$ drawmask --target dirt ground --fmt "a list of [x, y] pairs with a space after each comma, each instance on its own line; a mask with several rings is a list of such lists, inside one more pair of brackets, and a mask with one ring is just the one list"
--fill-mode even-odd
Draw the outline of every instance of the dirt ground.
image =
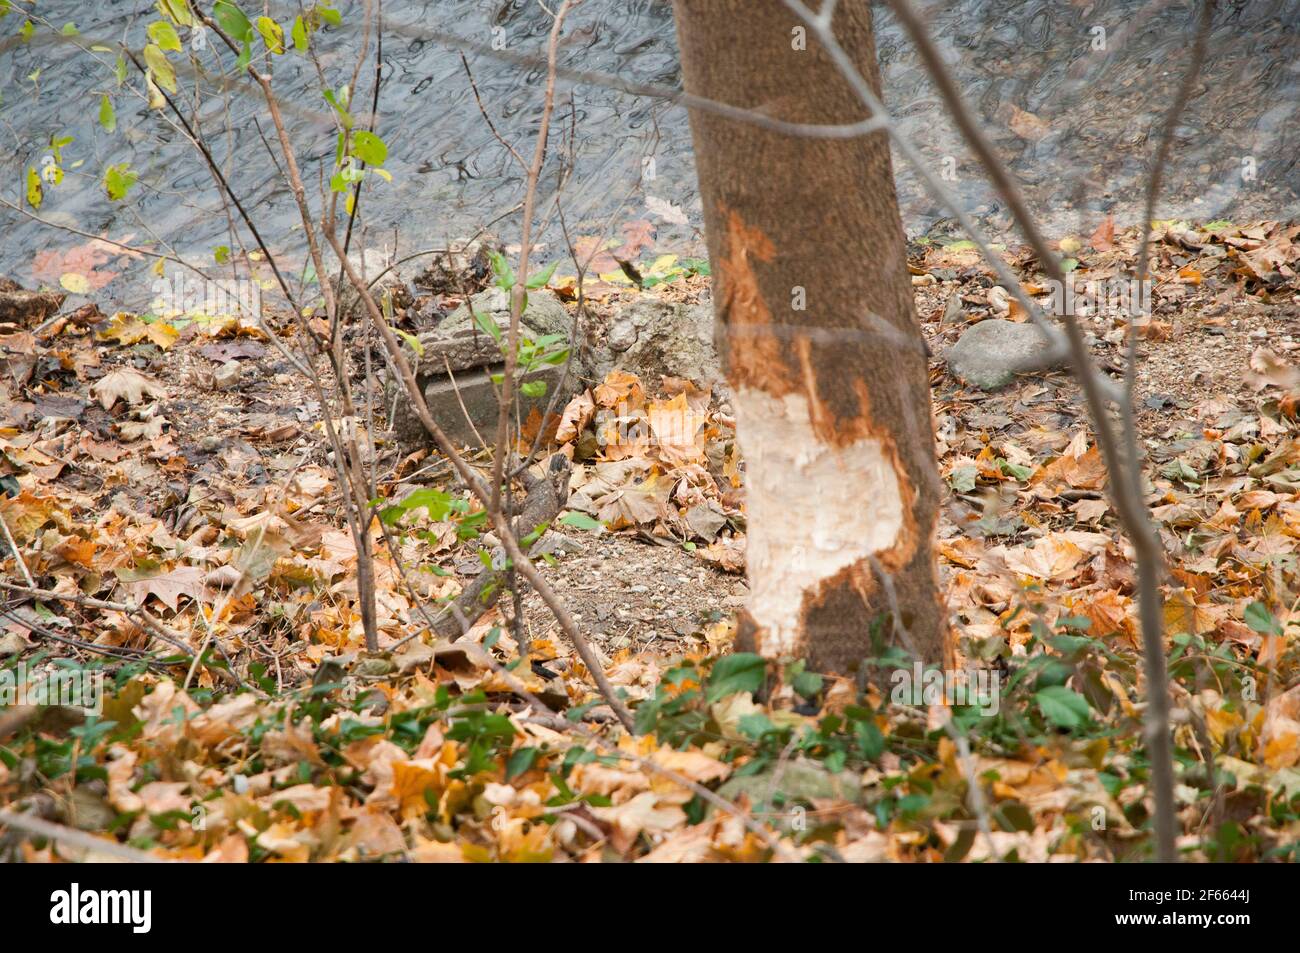
[[[214, 336], [210, 329], [191, 323], [165, 352], [147, 340], [96, 354], [95, 359], [138, 370], [160, 381], [168, 393], [156, 410], [169, 429], [154, 436], [150, 453], [119, 456], [112, 447], [115, 415], [88, 399], [56, 394], [34, 404], [9, 404], [6, 413], [19, 426], [42, 416], [72, 415], [92, 436], [92, 450], [63, 471], [60, 482], [123, 512], [161, 516], [177, 540], [198, 529], [214, 502], [242, 511], [267, 501], [304, 471], [328, 472], [330, 448], [318, 423], [319, 400], [273, 344], [241, 333]], [[1140, 343], [1137, 393], [1141, 430], [1156, 466], [1178, 453], [1180, 440], [1252, 408], [1259, 396], [1250, 358], [1263, 345], [1284, 358], [1300, 347], [1300, 309], [1294, 302], [1270, 303], [1212, 275], [1195, 284], [1166, 281], [1156, 287], [1153, 331]], [[746, 596], [743, 574], [721, 570], [690, 543], [657, 537], [645, 527], [597, 534], [566, 529], [564, 544], [544, 572], [583, 630], [609, 658], [626, 651], [670, 656], [711, 647]], [[912, 258], [917, 312], [932, 355], [931, 373], [941, 472], [950, 457], [976, 454], [982, 446], [1007, 440], [1039, 462], [1059, 452], [1088, 422], [1079, 389], [1064, 369], [1023, 375], [1009, 387], [990, 394], [969, 388], [947, 373], [943, 354], [971, 322], [1003, 315], [990, 304], [988, 273], [967, 255], [929, 249]], [[426, 448], [396, 445], [387, 435], [378, 357], [367, 364], [356, 341], [352, 370], [364, 432], [374, 434], [374, 450], [367, 462], [388, 494], [424, 484], [447, 486], [447, 464], [429, 462]], [[1034, 532], [1007, 515], [991, 515], [989, 495], [956, 494], [946, 483], [939, 537], [956, 538], [983, 519], [1006, 520], [1006, 539], [1032, 538]], [[1117, 378], [1123, 372], [1122, 330], [1098, 319], [1083, 318], [1095, 360]], [[478, 560], [464, 550], [439, 554], [438, 567], [463, 585], [479, 570]], [[556, 634], [556, 624], [539, 598], [525, 598], [526, 624], [534, 637]], [[304, 515], [343, 524], [337, 491], [312, 501]], [[696, 277], [648, 292], [692, 299], [707, 289], [707, 280]], [[597, 299], [592, 310], [598, 324], [635, 293], [625, 290]], [[321, 380], [328, 391], [330, 377], [321, 363]]]

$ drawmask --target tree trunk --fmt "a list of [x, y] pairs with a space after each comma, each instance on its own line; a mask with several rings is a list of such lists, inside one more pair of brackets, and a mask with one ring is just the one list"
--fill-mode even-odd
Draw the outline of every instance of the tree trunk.
[[[798, 137], [693, 109], [691, 126], [713, 276], [718, 345], [731, 389], [747, 471], [749, 604], [741, 619], [738, 644], [772, 658], [803, 657], [817, 670], [849, 673], [875, 652], [873, 629], [889, 642], [892, 600], [911, 643], [927, 664], [950, 664], [949, 637], [932, 554], [939, 493], [929, 395], [927, 352], [915, 315], [888, 145], [884, 132], [844, 139]], [[869, 118], [849, 87], [794, 14], [778, 0], [674, 0], [682, 66], [687, 92], [792, 123], [844, 124]], [[867, 0], [842, 0], [835, 18], [835, 33], [865, 78], [880, 90], [870, 13]], [[877, 567], [892, 579], [892, 596]]]

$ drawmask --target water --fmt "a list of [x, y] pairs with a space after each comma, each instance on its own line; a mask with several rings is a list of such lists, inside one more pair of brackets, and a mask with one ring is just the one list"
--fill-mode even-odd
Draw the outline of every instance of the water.
[[[1165, 0], [1002, 2], [940, 0], [923, 6], [941, 49], [1052, 236], [1089, 232], [1110, 212], [1120, 225], [1135, 221], [1154, 141], [1189, 51], [1194, 8]], [[20, 196], [25, 169], [40, 164], [52, 135], [75, 137], [64, 149], [65, 181], [48, 192], [39, 214], [50, 221], [130, 244], [170, 248], [181, 258], [211, 266], [213, 247], [234, 244], [210, 173], [181, 131], [138, 97], [139, 75], [117, 90], [110, 68], [115, 55], [81, 53], [73, 43], [143, 46], [145, 25], [156, 18], [147, 0], [42, 0], [37, 9], [57, 30], [38, 25], [29, 42], [21, 42], [17, 12], [0, 22], [0, 160], [7, 201]], [[362, 200], [365, 244], [408, 254], [487, 231], [517, 241], [524, 173], [483, 119], [458, 54], [444, 36], [540, 57], [551, 21], [535, 0], [390, 0], [386, 4], [378, 132], [388, 141], [391, 182], [368, 185]], [[1201, 81], [1179, 128], [1161, 216], [1240, 220], [1293, 217], [1300, 205], [1300, 0], [1220, 3]], [[540, 188], [544, 260], [563, 253], [559, 208], [572, 237], [620, 239], [654, 225], [654, 249], [698, 253], [700, 213], [685, 112], [671, 104], [588, 83], [558, 83], [555, 136]], [[272, 249], [300, 267], [304, 256], [295, 205], [262, 140], [275, 140], [259, 91], [247, 80], [232, 80], [220, 97], [210, 51], [203, 55], [205, 97], [186, 107]], [[660, 0], [588, 0], [567, 20], [561, 63], [645, 83], [680, 85], [670, 5]], [[877, 30], [888, 104], [927, 159], [947, 174], [949, 187], [996, 233], [1009, 221], [966, 152], [897, 25], [878, 7]], [[112, 299], [128, 305], [149, 297], [148, 263], [66, 231], [55, 231], [1, 206], [0, 272], [29, 285], [80, 272]], [[314, 207], [332, 165], [335, 134], [313, 70], [304, 58], [291, 54], [275, 59], [276, 83]], [[541, 112], [545, 72], [470, 49], [466, 54], [483, 102], [499, 134], [529, 161]], [[334, 85], [350, 79], [360, 32], [361, 3], [342, 0], [345, 25], [316, 37], [323, 65]], [[909, 234], [948, 230], [947, 217], [896, 158], [901, 207]], [[141, 179], [126, 202], [110, 203], [99, 183], [104, 167], [128, 161]], [[353, 111], [367, 111], [374, 83], [373, 59], [359, 72]], [[111, 136], [96, 124], [100, 94], [113, 95], [119, 128]], [[680, 207], [686, 224], [647, 208]], [[75, 21], [80, 37], [61, 37], [56, 28]], [[283, 22], [297, 7], [271, 5]], [[178, 67], [183, 90], [194, 72]]]

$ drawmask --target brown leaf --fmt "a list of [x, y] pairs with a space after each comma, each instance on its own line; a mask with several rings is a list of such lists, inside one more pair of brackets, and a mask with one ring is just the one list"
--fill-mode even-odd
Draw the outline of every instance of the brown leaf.
[[1115, 231], [1113, 215], [1108, 214], [1089, 239], [1089, 243], [1097, 252], [1104, 252], [1110, 250], [1114, 244], [1114, 235]]
[[90, 388], [91, 395], [96, 396], [105, 410], [110, 410], [120, 399], [131, 405], [141, 403], [146, 395], [160, 398], [166, 396], [166, 391], [160, 384], [129, 368], [121, 368], [108, 374]]
[[590, 390], [586, 390], [572, 399], [565, 408], [555, 435], [556, 442], [563, 443], [574, 441], [590, 421], [595, 411], [595, 405], [593, 396]]
[[196, 600], [204, 591], [207, 572], [200, 567], [181, 565], [168, 571], [149, 574], [138, 574], [132, 570], [119, 570], [118, 575], [124, 590], [138, 603], [143, 603], [149, 595], [154, 595], [174, 612], [177, 608], [180, 595], [187, 595]]

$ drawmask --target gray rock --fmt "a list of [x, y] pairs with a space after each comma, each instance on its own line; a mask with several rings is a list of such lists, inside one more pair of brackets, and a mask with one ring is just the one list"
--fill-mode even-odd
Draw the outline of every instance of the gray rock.
[[[521, 316], [521, 325], [533, 337], [552, 334], [562, 334], [568, 336], [573, 323], [572, 318], [555, 295], [547, 290], [528, 291], [526, 308]], [[470, 308], [463, 304], [447, 317], [433, 334], [462, 332], [476, 326], [471, 311], [490, 314], [498, 326], [504, 330], [509, 328], [510, 294], [503, 289], [493, 287], [470, 297]]]
[[[480, 434], [484, 441], [495, 442], [499, 403], [492, 375], [500, 373], [503, 366], [502, 345], [475, 320], [474, 311], [486, 316], [501, 330], [503, 342], [509, 327], [509, 295], [505, 290], [493, 288], [473, 296], [468, 306], [462, 305], [433, 330], [418, 336], [423, 352], [416, 364], [417, 377], [432, 416], [456, 444], [478, 446]], [[535, 340], [545, 335], [560, 335], [567, 341], [573, 320], [555, 295], [543, 290], [530, 292], [520, 324], [522, 335]], [[564, 382], [563, 364], [546, 365], [517, 379], [517, 384], [546, 382], [545, 394], [532, 397], [519, 393], [520, 408], [525, 419], [534, 406], [544, 412], [555, 390]], [[415, 444], [427, 442], [427, 434], [404, 394], [396, 396], [393, 427], [400, 441]], [[578, 373], [570, 372], [565, 389], [576, 392], [579, 386]], [[561, 394], [559, 408], [569, 395]]]
[[594, 380], [601, 380], [610, 370], [621, 370], [637, 375], [648, 388], [657, 389], [661, 376], [681, 377], [703, 384], [714, 384], [723, 380], [713, 340], [714, 322], [712, 302], [708, 299], [695, 304], [680, 304], [644, 295], [627, 304], [612, 320], [603, 346], [591, 350], [584, 362], [584, 370]]
[[1046, 369], [1064, 364], [1064, 355], [1051, 345], [1033, 324], [997, 319], [987, 319], [969, 327], [945, 354], [949, 371], [967, 384], [985, 390], [994, 390], [1008, 385], [1016, 374]]
[[[484, 441], [494, 445], [500, 405], [492, 375], [501, 371], [498, 367], [455, 372], [451, 378], [444, 375], [421, 375], [424, 398], [432, 417], [455, 444], [477, 447]], [[563, 367], [548, 366], [516, 379], [517, 385], [545, 380], [545, 394], [529, 398], [521, 390], [517, 396], [521, 414], [525, 420], [533, 407], [543, 413], [561, 380]], [[427, 444], [432, 442], [403, 392], [397, 399], [392, 425], [398, 440], [407, 445]], [[575, 386], [571, 375], [569, 381], [569, 390]], [[563, 407], [565, 394], [557, 405]]]
[[213, 373], [213, 386], [218, 390], [229, 390], [237, 386], [241, 378], [242, 368], [238, 362], [232, 360], [221, 364]]

